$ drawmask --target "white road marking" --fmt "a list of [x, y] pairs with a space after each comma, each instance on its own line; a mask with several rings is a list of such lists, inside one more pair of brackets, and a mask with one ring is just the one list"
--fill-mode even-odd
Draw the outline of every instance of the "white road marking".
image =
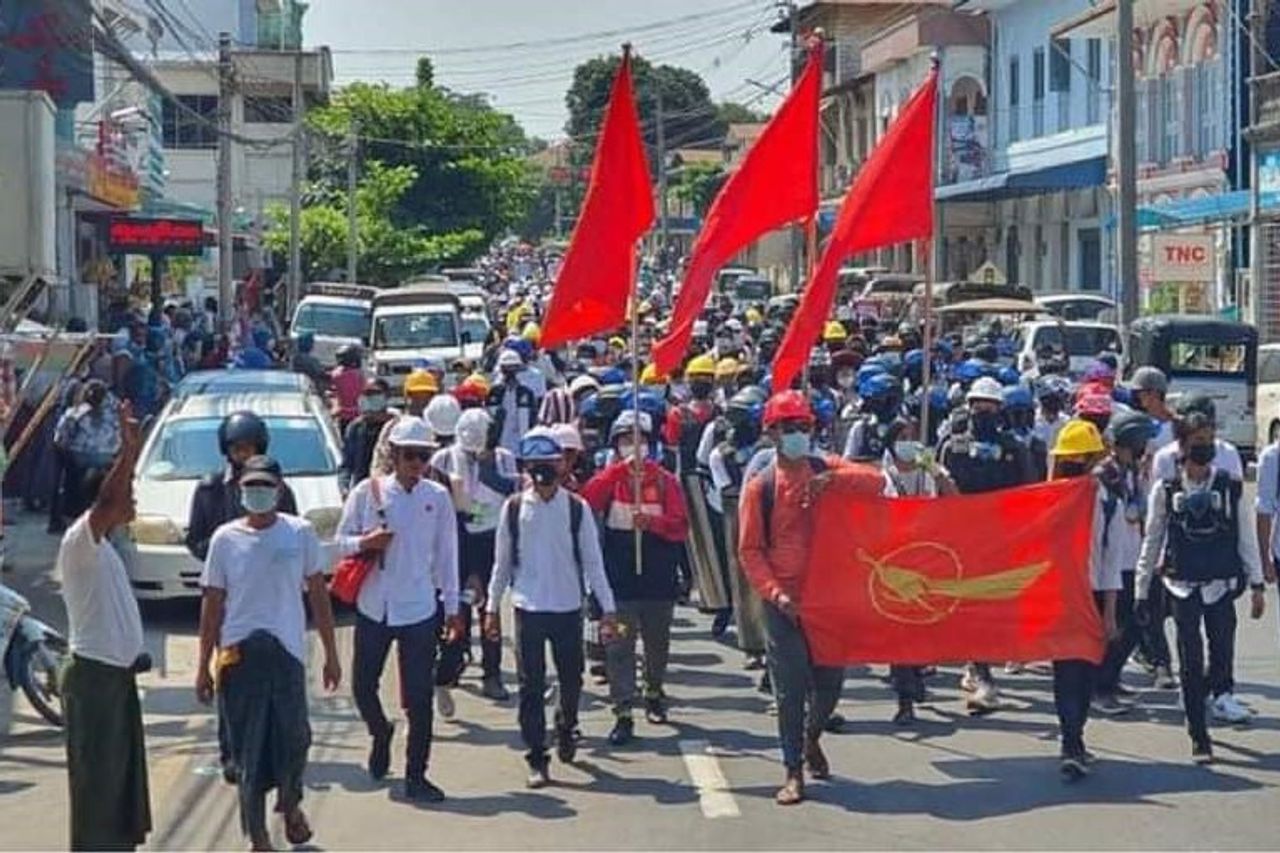
[[679, 746], [688, 774], [699, 795], [700, 808], [707, 819], [739, 817], [740, 812], [726, 779], [707, 741], [703, 740], [680, 740]]

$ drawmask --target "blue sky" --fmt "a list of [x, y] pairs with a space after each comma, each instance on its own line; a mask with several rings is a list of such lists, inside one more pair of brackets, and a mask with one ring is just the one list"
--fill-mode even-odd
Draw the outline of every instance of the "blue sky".
[[418, 54], [425, 53], [434, 59], [437, 82], [459, 91], [492, 93], [494, 106], [514, 114], [529, 133], [547, 138], [562, 136], [565, 119], [564, 96], [578, 62], [618, 50], [620, 43], [630, 40], [638, 53], [656, 63], [686, 66], [702, 74], [716, 100], [749, 101], [754, 108], [768, 111], [778, 100], [745, 80], [776, 84], [786, 73], [786, 36], [767, 31], [777, 14], [770, 0], [453, 0], [314, 0], [303, 23], [307, 45], [328, 45], [334, 52], [334, 70], [338, 84], [360, 79], [409, 84]]

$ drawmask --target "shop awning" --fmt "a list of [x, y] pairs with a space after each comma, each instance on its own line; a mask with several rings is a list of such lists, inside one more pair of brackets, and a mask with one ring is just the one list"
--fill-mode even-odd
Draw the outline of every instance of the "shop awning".
[[[1203, 224], [1229, 222], [1241, 219], [1248, 215], [1250, 204], [1250, 194], [1248, 190], [1239, 190], [1204, 197], [1181, 199], [1139, 208], [1137, 216], [1138, 228], [1145, 230], [1163, 230]], [[1260, 201], [1262, 210], [1270, 212], [1280, 210], [1280, 193], [1263, 193]]]
[[936, 187], [935, 198], [940, 201], [992, 201], [1063, 190], [1080, 189], [1099, 186], [1105, 182], [1107, 165], [1105, 155], [1063, 163], [1044, 162], [1032, 168], [1000, 173], [971, 181]]

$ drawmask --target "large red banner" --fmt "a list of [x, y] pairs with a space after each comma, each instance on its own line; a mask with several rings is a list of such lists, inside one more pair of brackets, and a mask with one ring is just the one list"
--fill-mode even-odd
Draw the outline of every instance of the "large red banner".
[[1101, 660], [1105, 645], [1104, 630], [1092, 596], [1089, 565], [1096, 486], [1092, 478], [1080, 478], [985, 494], [934, 499], [825, 495], [818, 501], [815, 534], [801, 605], [801, 620], [815, 661], [822, 664], [883, 663], [922, 664], [975, 661], [1020, 662], [1069, 659]]

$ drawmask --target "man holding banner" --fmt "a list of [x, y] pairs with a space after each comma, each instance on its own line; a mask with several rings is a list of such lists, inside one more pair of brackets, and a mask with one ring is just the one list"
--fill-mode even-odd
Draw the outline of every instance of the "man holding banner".
[[811, 455], [815, 418], [806, 396], [800, 390], [777, 393], [766, 405], [763, 422], [778, 449], [774, 465], [748, 481], [743, 491], [739, 551], [745, 574], [763, 600], [768, 663], [778, 708], [778, 728], [787, 778], [774, 797], [778, 805], [795, 805], [804, 799], [803, 765], [816, 780], [830, 778], [830, 768], [818, 740], [839, 699], [843, 680], [843, 667], [815, 665], [798, 613], [814, 530], [813, 500], [821, 492], [880, 495], [886, 481], [877, 469], [845, 462], [836, 456], [816, 457]]

